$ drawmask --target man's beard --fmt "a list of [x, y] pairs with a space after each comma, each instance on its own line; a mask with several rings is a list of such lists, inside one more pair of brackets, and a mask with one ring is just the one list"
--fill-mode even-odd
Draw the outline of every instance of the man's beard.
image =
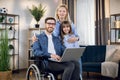
[[49, 28], [51, 29], [48, 28], [46, 29], [48, 33], [52, 33], [54, 29], [52, 28], [53, 29]]

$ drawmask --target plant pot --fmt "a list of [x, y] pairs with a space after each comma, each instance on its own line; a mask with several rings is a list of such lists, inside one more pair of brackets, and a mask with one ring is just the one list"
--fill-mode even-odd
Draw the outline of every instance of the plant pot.
[[12, 71], [5, 71], [1, 72], [0, 70], [0, 80], [12, 80]]
[[39, 24], [35, 24], [35, 28], [39, 28]]

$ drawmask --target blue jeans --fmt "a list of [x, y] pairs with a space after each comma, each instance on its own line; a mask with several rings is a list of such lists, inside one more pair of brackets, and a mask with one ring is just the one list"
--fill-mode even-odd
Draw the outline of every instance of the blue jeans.
[[81, 57], [79, 61], [80, 67], [80, 74], [82, 74], [82, 64]]
[[82, 80], [82, 62], [81, 57], [79, 61], [80, 67], [80, 79]]

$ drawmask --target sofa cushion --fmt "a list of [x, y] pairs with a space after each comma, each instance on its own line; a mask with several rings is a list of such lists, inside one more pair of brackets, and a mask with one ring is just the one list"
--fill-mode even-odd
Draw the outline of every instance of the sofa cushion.
[[99, 46], [91, 45], [93, 46], [87, 46], [84, 52], [82, 58], [81, 56], [82, 59], [83, 64], [85, 62], [101, 62], [105, 61], [106, 45], [105, 47], [105, 45]]
[[98, 63], [94, 62], [87, 62], [83, 64], [83, 71], [90, 72], [101, 72], [101, 62], [96, 62]]
[[90, 67], [94, 67], [95, 68], [101, 66], [101, 62], [96, 62], [98, 63], [94, 62], [87, 62], [83, 64], [83, 66]]
[[103, 61], [102, 66], [101, 70], [102, 68], [101, 74], [104, 76], [115, 78], [118, 76], [118, 64], [114, 62], [110, 62], [112, 61], [108, 62], [104, 62]]
[[[108, 45], [106, 46], [106, 57], [105, 57], [105, 61], [118, 61], [119, 60], [119, 54], [120, 54], [119, 51], [120, 50], [120, 46], [119, 45]], [[117, 51], [118, 50], [118, 51]], [[116, 54], [117, 53], [117, 54]], [[117, 55], [117, 56], [116, 56]]]

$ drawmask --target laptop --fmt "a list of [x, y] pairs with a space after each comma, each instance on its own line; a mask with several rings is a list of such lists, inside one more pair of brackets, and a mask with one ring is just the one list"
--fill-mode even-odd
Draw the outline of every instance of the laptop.
[[74, 60], [79, 61], [79, 60], [83, 53], [85, 49], [85, 47], [81, 47], [79, 48], [66, 48], [62, 56], [60, 61], [58, 62], [62, 62], [73, 61]]

